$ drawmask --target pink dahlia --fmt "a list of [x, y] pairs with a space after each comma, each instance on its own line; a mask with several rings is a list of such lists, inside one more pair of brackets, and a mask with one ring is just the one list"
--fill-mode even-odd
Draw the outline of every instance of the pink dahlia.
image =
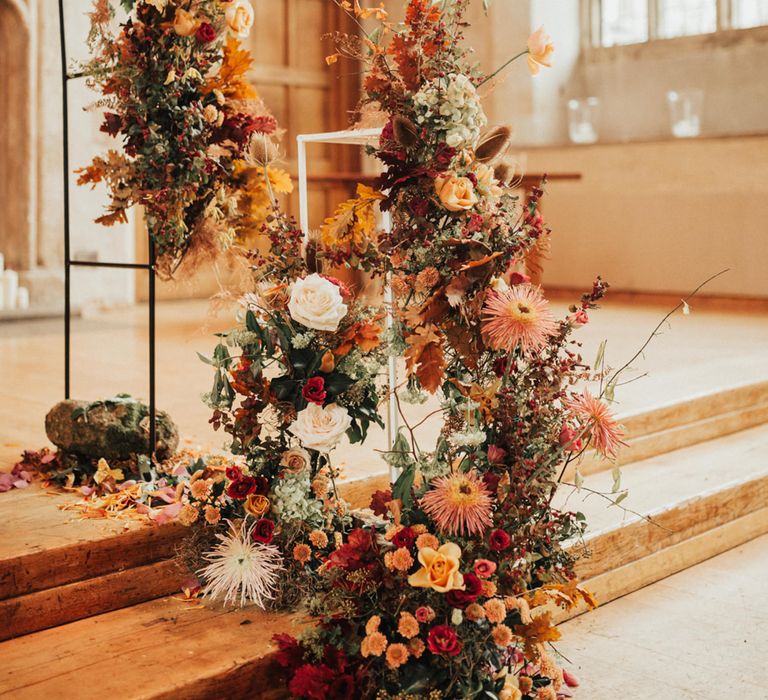
[[519, 346], [525, 353], [538, 350], [547, 344], [549, 337], [557, 333], [558, 325], [549, 307], [549, 303], [543, 296], [538, 288], [525, 284], [520, 284], [500, 292], [494, 292], [489, 295], [483, 311], [482, 331], [489, 345], [494, 349], [509, 352]]
[[420, 500], [420, 504], [429, 517], [434, 521], [439, 531], [445, 534], [470, 536], [481, 535], [492, 524], [491, 513], [492, 497], [484, 482], [473, 472], [457, 473], [436, 478], [430, 483], [431, 487]]
[[582, 428], [584, 434], [599, 453], [610, 458], [616, 457], [619, 447], [626, 444], [622, 440], [624, 432], [606, 404], [601, 400], [592, 396], [589, 390], [585, 389], [582, 394], [576, 395], [566, 402], [566, 406], [572, 413]]

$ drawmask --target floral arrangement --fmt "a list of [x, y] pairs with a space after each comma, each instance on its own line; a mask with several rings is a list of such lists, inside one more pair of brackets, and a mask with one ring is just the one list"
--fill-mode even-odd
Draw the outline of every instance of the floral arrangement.
[[[392, 280], [397, 333], [405, 350], [409, 394], [440, 393], [445, 423], [434, 451], [421, 451], [407, 420], [387, 458], [401, 473], [390, 490], [374, 494], [370, 506], [377, 518], [353, 529], [334, 533], [337, 544], [316, 571], [315, 590], [306, 603], [318, 622], [298, 639], [278, 634], [278, 660], [288, 671], [290, 693], [297, 698], [490, 698], [552, 700], [569, 695], [578, 681], [559, 667], [546, 645], [559, 639], [553, 610], [595, 603], [574, 577], [575, 552], [563, 544], [584, 534], [584, 515], [554, 509], [551, 498], [567, 467], [589, 447], [612, 459], [621, 445], [622, 431], [601, 398], [614, 381], [600, 366], [592, 372], [571, 337], [601, 300], [608, 286], [598, 278], [565, 318], [557, 320], [542, 292], [524, 272], [525, 259], [549, 234], [538, 211], [540, 188], [524, 203], [507, 186], [509, 128], [488, 126], [477, 89], [489, 80], [469, 64], [462, 38], [467, 0], [409, 0], [403, 24], [391, 24], [383, 11], [340, 0], [336, 4], [359, 20], [376, 17], [381, 27], [362, 37], [338, 36], [330, 63], [346, 56], [367, 62], [364, 101], [387, 116], [378, 146], [370, 149], [385, 168], [377, 183], [380, 207], [392, 211], [393, 229], [379, 240], [387, 254], [379, 263]], [[548, 64], [553, 46], [541, 29], [532, 35], [525, 55], [532, 74]], [[597, 398], [583, 386], [593, 380], [601, 384]], [[340, 244], [349, 251], [349, 235]]]
[[183, 259], [207, 258], [237, 242], [250, 242], [268, 214], [265, 198], [268, 187], [278, 192], [291, 191], [290, 177], [272, 165], [267, 169], [247, 164], [245, 157], [256, 136], [269, 146], [278, 126], [245, 77], [251, 65], [251, 55], [240, 47], [240, 40], [248, 36], [255, 16], [249, 0], [122, 0], [123, 9], [130, 14], [114, 33], [115, 11], [108, 0], [97, 0], [91, 18], [89, 41], [92, 59], [82, 67], [90, 85], [104, 96], [96, 105], [105, 109], [101, 130], [121, 140], [122, 149], [112, 149], [81, 170], [78, 184], [106, 183], [111, 196], [106, 213], [96, 221], [108, 226], [127, 221], [127, 209], [140, 204], [156, 251], [158, 272], [169, 277]]

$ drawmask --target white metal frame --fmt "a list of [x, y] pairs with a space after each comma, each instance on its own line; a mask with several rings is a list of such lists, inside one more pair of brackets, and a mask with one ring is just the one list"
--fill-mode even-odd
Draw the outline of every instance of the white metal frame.
[[[350, 130], [305, 134], [298, 134], [297, 139], [297, 153], [299, 196], [300, 224], [306, 243], [308, 239], [309, 225], [306, 146], [310, 143], [320, 143], [361, 146], [376, 142], [381, 134], [381, 128], [360, 130]], [[387, 439], [390, 450], [397, 436], [399, 421], [397, 404], [395, 395], [397, 387], [397, 365], [395, 356], [390, 356], [388, 360], [388, 388]], [[389, 278], [387, 278], [384, 291], [386, 314], [386, 327], [390, 329], [394, 326], [393, 304], [394, 300]], [[391, 231], [391, 217], [389, 212], [381, 212], [381, 226], [387, 232]], [[390, 466], [390, 477], [393, 483], [397, 478], [400, 471]]]

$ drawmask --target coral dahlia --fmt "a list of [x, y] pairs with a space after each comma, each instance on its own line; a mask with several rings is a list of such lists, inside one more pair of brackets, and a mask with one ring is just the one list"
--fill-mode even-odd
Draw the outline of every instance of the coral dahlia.
[[609, 458], [616, 457], [619, 447], [625, 444], [622, 439], [624, 432], [606, 404], [601, 400], [592, 396], [589, 390], [585, 389], [582, 394], [576, 395], [566, 402], [566, 406], [572, 413], [581, 426], [591, 443], [599, 453]]
[[506, 290], [489, 294], [483, 312], [482, 332], [491, 348], [508, 352], [519, 346], [525, 352], [533, 352], [547, 345], [548, 337], [557, 334], [558, 326], [549, 307], [548, 301], [544, 298], [539, 289], [529, 285], [516, 285]]
[[456, 534], [464, 536], [481, 535], [492, 524], [491, 513], [492, 497], [485, 484], [474, 471], [463, 473], [456, 473], [445, 476], [438, 477], [431, 482], [431, 487], [421, 499], [420, 504], [435, 523], [440, 532], [452, 535]]

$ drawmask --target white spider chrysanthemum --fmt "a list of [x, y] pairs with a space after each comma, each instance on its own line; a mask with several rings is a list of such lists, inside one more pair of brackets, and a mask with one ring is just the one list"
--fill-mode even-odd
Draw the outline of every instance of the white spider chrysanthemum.
[[251, 536], [254, 525], [246, 528], [245, 521], [239, 529], [230, 523], [230, 532], [216, 535], [220, 542], [203, 557], [210, 563], [198, 572], [206, 583], [203, 594], [214, 599], [223, 598], [224, 605], [231, 603], [242, 607], [253, 602], [263, 609], [265, 601], [273, 597], [278, 575], [284, 568], [282, 555], [277, 547], [253, 541]]

